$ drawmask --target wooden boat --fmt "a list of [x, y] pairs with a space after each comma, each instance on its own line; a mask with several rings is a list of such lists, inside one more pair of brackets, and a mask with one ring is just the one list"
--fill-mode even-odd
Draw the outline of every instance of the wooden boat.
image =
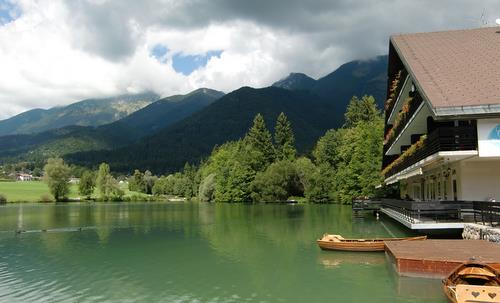
[[344, 239], [341, 235], [336, 235], [324, 234], [322, 238], [317, 241], [320, 248], [324, 250], [332, 250], [355, 251], [384, 251], [385, 247], [384, 242], [389, 241], [409, 241], [424, 240], [428, 237], [424, 236], [401, 238], [387, 238], [365, 239]]
[[479, 263], [469, 262], [458, 266], [448, 277], [443, 280], [443, 290], [450, 302], [458, 303], [469, 302], [481, 303], [500, 302], [500, 273], [490, 266]]

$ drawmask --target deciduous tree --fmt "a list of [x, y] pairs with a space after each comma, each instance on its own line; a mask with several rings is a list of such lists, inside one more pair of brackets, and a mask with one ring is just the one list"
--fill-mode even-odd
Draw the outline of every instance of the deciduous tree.
[[49, 158], [47, 163], [44, 167], [45, 174], [44, 178], [48, 185], [49, 189], [51, 193], [54, 197], [56, 201], [61, 201], [66, 199], [69, 193], [69, 189], [70, 169], [64, 162], [62, 158]]

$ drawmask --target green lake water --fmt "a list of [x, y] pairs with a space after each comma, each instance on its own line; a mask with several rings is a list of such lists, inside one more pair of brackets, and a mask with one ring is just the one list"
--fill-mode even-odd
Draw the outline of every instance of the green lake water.
[[[378, 220], [369, 214], [361, 218], [353, 218], [350, 207], [334, 205], [261, 205], [142, 203], [118, 203], [114, 204], [72, 204], [66, 205], [20, 204], [0, 206], [0, 302], [385, 302], [446, 302], [441, 290], [440, 280], [397, 277], [383, 253], [353, 253], [321, 251], [314, 241], [325, 232], [341, 234], [345, 237], [370, 237], [407, 236], [406, 230], [384, 216]], [[26, 230], [17, 235], [14, 230]]]

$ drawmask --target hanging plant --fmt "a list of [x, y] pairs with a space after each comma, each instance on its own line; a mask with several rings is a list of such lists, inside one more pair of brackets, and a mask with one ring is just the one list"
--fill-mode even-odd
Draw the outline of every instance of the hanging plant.
[[419, 150], [423, 148], [427, 139], [427, 135], [422, 135], [418, 141], [412, 145], [397, 158], [383, 169], [381, 173], [383, 175], [385, 175], [396, 166], [400, 164], [409, 157], [413, 155]]
[[389, 96], [385, 103], [385, 107], [386, 111], [394, 102], [396, 97], [396, 91], [398, 87], [399, 83], [401, 79], [402, 70], [400, 70], [396, 73], [395, 77], [391, 83], [391, 85], [389, 91]]
[[412, 101], [413, 101], [413, 97], [408, 97], [405, 101], [400, 112], [397, 114], [393, 125], [389, 131], [387, 133], [384, 139], [384, 145], [388, 143], [394, 136], [395, 134], [395, 130], [400, 126], [401, 122], [405, 120], [410, 110]]

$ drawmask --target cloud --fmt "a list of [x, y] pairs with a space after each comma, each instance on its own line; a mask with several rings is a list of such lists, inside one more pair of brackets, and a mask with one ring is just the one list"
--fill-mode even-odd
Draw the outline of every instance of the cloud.
[[496, 0], [407, 1], [403, 0], [380, 1], [372, 0], [348, 1], [317, 0], [313, 1], [293, 0], [143, 0], [0, 0], [0, 119], [34, 107], [44, 108], [70, 103], [80, 99], [151, 90], [163, 95], [185, 93], [200, 87], [208, 87], [228, 92], [244, 85], [259, 87], [267, 86], [291, 72], [304, 72], [316, 78], [325, 75], [349, 60], [369, 58], [387, 52], [389, 34], [402, 32], [416, 32], [477, 27], [481, 24], [481, 13], [486, 12], [484, 19], [492, 24], [494, 19], [500, 17], [500, 3]]

